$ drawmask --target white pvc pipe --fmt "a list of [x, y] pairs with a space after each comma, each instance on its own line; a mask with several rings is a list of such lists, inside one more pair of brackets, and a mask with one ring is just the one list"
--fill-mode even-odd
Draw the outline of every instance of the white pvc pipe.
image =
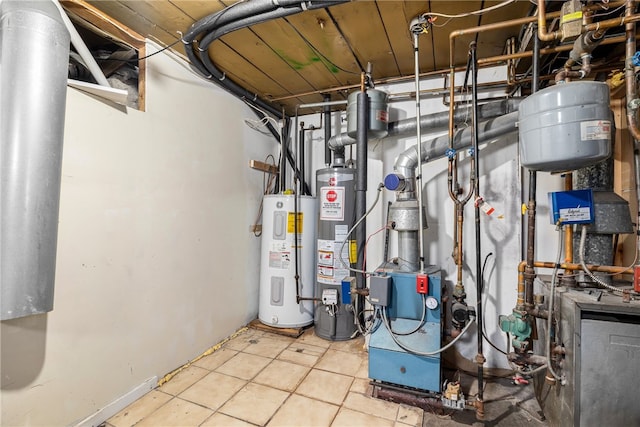
[[58, 0], [52, 0], [55, 5], [58, 9], [61, 15], [63, 21], [71, 37], [71, 42], [85, 63], [91, 73], [99, 85], [111, 87], [104, 74], [92, 55], [65, 11], [60, 4]]

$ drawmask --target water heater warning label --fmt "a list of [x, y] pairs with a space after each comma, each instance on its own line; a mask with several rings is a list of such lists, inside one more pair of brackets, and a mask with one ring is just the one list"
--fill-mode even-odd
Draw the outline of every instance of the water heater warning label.
[[290, 252], [277, 252], [269, 251], [269, 267], [271, 268], [284, 269], [288, 269], [290, 264]]
[[344, 220], [344, 209], [345, 187], [330, 186], [332, 187], [322, 187], [320, 190], [320, 220], [339, 221]]
[[[349, 270], [344, 266], [349, 264], [348, 244], [343, 245], [344, 241], [326, 240], [319, 239], [317, 243], [318, 245], [317, 258], [317, 280], [319, 283], [339, 285], [344, 277], [349, 276]], [[342, 263], [338, 255], [341, 249], [343, 250], [342, 259]]]
[[605, 139], [610, 141], [611, 135], [611, 122], [602, 120], [595, 120], [591, 121], [584, 121], [580, 123], [581, 129], [581, 141], [601, 140]]

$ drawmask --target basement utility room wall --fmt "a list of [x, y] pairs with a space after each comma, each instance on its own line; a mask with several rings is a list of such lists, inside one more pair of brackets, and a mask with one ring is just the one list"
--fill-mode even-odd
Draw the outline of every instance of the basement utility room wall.
[[[54, 309], [51, 313], [1, 322], [1, 425], [70, 425], [88, 416], [152, 378], [160, 377], [190, 360], [257, 316], [259, 240], [248, 231], [257, 211], [262, 191], [262, 174], [248, 169], [248, 159], [262, 159], [278, 152], [274, 139], [247, 128], [242, 119], [256, 117], [249, 108], [232, 96], [195, 76], [185, 64], [164, 53], [147, 59], [147, 113], [114, 106], [73, 89], [68, 88]], [[148, 54], [157, 51], [157, 46], [149, 45]]]

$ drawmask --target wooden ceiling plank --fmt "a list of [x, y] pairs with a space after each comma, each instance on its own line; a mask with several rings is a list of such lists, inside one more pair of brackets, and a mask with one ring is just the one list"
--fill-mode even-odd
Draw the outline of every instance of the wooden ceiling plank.
[[[405, 76], [414, 74], [414, 64], [413, 37], [409, 31], [409, 24], [416, 17], [422, 13], [429, 11], [426, 2], [382, 1], [378, 0], [378, 6], [384, 25], [387, 30], [396, 61], [400, 70], [400, 75]], [[421, 35], [419, 39], [419, 49], [420, 71], [423, 72], [434, 70], [434, 64], [433, 47], [431, 35]]]
[[286, 21], [310, 43], [316, 50], [320, 59], [335, 77], [339, 86], [350, 84], [357, 84], [360, 80], [360, 75], [361, 71], [348, 44], [330, 18], [326, 11], [324, 9], [309, 11], [287, 17]]
[[[220, 39], [229, 45], [233, 50], [255, 66], [258, 69], [275, 80], [282, 82], [288, 87], [291, 93], [302, 92], [307, 91], [314, 88], [304, 79], [288, 64], [278, 56], [274, 54], [270, 47], [268, 46], [249, 29], [241, 29], [228, 34], [224, 36]], [[216, 64], [221, 64], [223, 59], [220, 54], [213, 53], [212, 58]], [[215, 46], [216, 42], [211, 46]]]
[[[449, 68], [450, 64], [449, 53], [449, 35], [455, 30], [477, 26], [478, 20], [478, 16], [470, 16], [466, 17], [456, 18], [451, 19], [442, 17], [437, 17], [431, 29], [433, 33], [433, 45], [437, 47], [434, 53], [436, 69], [444, 69]], [[482, 5], [482, 1], [450, 1], [432, 0], [430, 3], [432, 12], [442, 13], [450, 15], [455, 15], [469, 12], [479, 10]], [[467, 62], [469, 43], [476, 38], [474, 34], [470, 36], [461, 36], [456, 39], [454, 59], [454, 66], [465, 66]]]
[[306, 81], [315, 89], [332, 86], [341, 84], [331, 71], [334, 67], [326, 63], [320, 55], [310, 47], [298, 33], [284, 20], [278, 20], [276, 21], [264, 23], [253, 27], [252, 30], [270, 49], [293, 69]]
[[358, 1], [348, 3], [331, 9], [329, 13], [335, 20], [340, 30], [357, 56], [359, 61], [365, 68], [368, 62], [373, 64], [373, 78], [381, 78], [393, 76], [398, 76], [400, 72], [393, 58], [392, 48], [389, 43], [384, 26], [375, 2], [369, 1]]
[[240, 55], [224, 42], [217, 42], [211, 48], [214, 56], [221, 59], [215, 64], [220, 67], [224, 72], [230, 76], [235, 76], [240, 80], [232, 79], [249, 91], [257, 94], [265, 99], [272, 97], [291, 95], [291, 92], [257, 68], [249, 61]]

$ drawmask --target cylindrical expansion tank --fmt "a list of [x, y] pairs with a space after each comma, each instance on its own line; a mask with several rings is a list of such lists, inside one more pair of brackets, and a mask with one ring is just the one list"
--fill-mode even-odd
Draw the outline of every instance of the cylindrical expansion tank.
[[50, 1], [17, 1], [3, 0], [0, 4], [0, 168], [1, 207], [0, 230], [1, 241], [0, 254], [0, 321], [51, 311], [53, 307], [63, 140], [70, 36], [54, 3]]
[[606, 83], [590, 81], [580, 81], [558, 84], [535, 93], [521, 102], [519, 109], [519, 130], [521, 163], [530, 169], [542, 171], [553, 171], [572, 170], [594, 164], [610, 156], [611, 150], [612, 117], [609, 106], [609, 90]]
[[[315, 268], [315, 221], [317, 213], [317, 205], [315, 197], [277, 194], [279, 195], [265, 195], [263, 203], [262, 236], [259, 302], [259, 319], [262, 323], [275, 327], [301, 327], [313, 323], [313, 288]], [[297, 303], [296, 264], [297, 262], [299, 279], [298, 284], [300, 297], [309, 299]], [[298, 210], [297, 231], [295, 220], [295, 197], [297, 197]], [[297, 252], [295, 240], [296, 230], [298, 235]]]
[[318, 170], [316, 176], [316, 185], [318, 201], [318, 225], [316, 262], [317, 264], [315, 296], [320, 299], [328, 293], [334, 292], [337, 296], [337, 307], [329, 306], [320, 301], [315, 307], [315, 331], [316, 335], [329, 340], [349, 340], [356, 330], [352, 306], [342, 304], [342, 280], [352, 274], [346, 266], [351, 266], [350, 251], [355, 237], [353, 232], [349, 237], [349, 241], [344, 243], [348, 233], [355, 221], [355, 187], [356, 173], [355, 169], [339, 167]]
[[[367, 94], [369, 98], [369, 121], [368, 138], [381, 138], [387, 135], [388, 131], [388, 119], [389, 115], [388, 98], [388, 94], [383, 91], [372, 89], [368, 89]], [[355, 91], [348, 96], [347, 115], [347, 133], [352, 138], [357, 138], [357, 98], [360, 91]]]

